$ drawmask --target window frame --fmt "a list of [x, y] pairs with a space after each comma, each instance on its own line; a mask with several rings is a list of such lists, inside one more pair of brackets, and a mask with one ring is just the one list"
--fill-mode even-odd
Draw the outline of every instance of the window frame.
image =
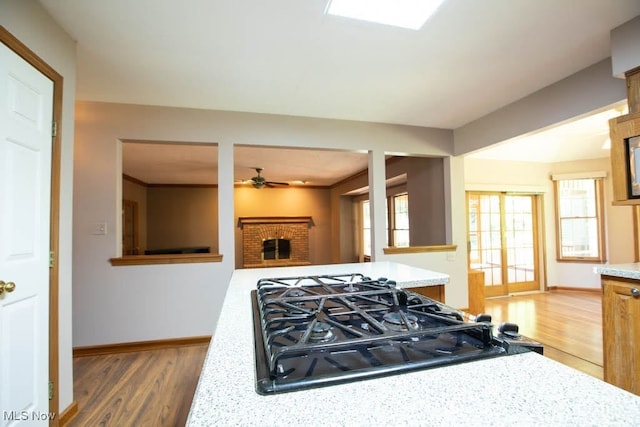
[[[604, 244], [605, 227], [604, 226], [604, 194], [603, 179], [600, 177], [582, 177], [578, 178], [553, 178], [554, 190], [555, 212], [556, 261], [561, 262], [591, 262], [602, 263], [606, 262], [606, 248]], [[597, 245], [597, 256], [593, 257], [587, 256], [571, 256], [563, 255], [562, 250], [563, 245], [562, 228], [562, 220], [567, 218], [586, 219], [596, 219]], [[594, 188], [594, 212], [595, 216], [561, 217], [560, 208], [560, 199], [559, 182], [564, 181], [578, 181], [580, 180], [588, 180], [593, 182]]]
[[[409, 212], [408, 203], [409, 205], [408, 192], [404, 191], [399, 193], [393, 194], [387, 197], [387, 205], [388, 225], [387, 229], [388, 235], [388, 246], [395, 248], [403, 248], [411, 246], [410, 239], [410, 233]], [[407, 203], [407, 228], [398, 228], [396, 217], [398, 216], [396, 199], [400, 197], [406, 197]], [[407, 245], [397, 246], [395, 237], [396, 231], [406, 231], [409, 236], [409, 240]]]
[[[396, 219], [395, 198], [401, 196], [406, 196], [408, 205], [408, 193], [405, 189], [401, 191], [390, 195], [385, 198], [386, 204], [386, 222], [387, 248], [411, 248], [410, 240], [408, 246], [395, 246], [394, 232], [397, 230], [406, 230], [404, 229], [396, 229]], [[368, 228], [366, 226], [369, 221], [369, 217], [366, 215], [364, 205], [368, 204], [370, 209], [370, 199], [363, 199], [358, 202], [359, 210], [359, 216], [361, 219], [359, 228], [360, 238], [361, 256], [365, 258], [365, 259], [372, 256], [372, 254], [367, 254], [366, 241], [366, 236], [371, 234], [371, 223]], [[410, 228], [406, 228], [407, 232], [410, 232]], [[407, 217], [409, 213], [407, 209]]]
[[[367, 237], [370, 241], [371, 232], [370, 215], [366, 215], [366, 212], [370, 212], [370, 202], [367, 198], [358, 202], [360, 223], [359, 229], [360, 235], [360, 256], [366, 258], [371, 258], [371, 250], [370, 243], [367, 248]], [[365, 210], [365, 205], [367, 207]]]

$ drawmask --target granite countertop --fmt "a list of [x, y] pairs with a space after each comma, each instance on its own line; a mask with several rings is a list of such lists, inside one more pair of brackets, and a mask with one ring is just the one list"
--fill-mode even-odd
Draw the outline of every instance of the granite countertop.
[[604, 265], [595, 267], [594, 270], [597, 274], [606, 275], [610, 276], [623, 278], [640, 280], [640, 263], [628, 263], [626, 264], [622, 264]]
[[386, 277], [397, 281], [400, 286], [424, 284], [423, 280], [445, 284], [448, 276], [395, 263], [364, 263], [359, 264], [240, 270], [234, 272], [215, 334], [209, 347], [187, 422], [188, 426], [233, 425], [283, 426], [288, 425], [350, 425], [477, 425], [636, 425], [640, 416], [640, 397], [608, 384], [535, 353], [527, 353], [484, 360], [301, 391], [265, 396], [256, 393], [252, 315], [250, 293], [259, 278], [353, 272], [361, 272], [372, 277]]

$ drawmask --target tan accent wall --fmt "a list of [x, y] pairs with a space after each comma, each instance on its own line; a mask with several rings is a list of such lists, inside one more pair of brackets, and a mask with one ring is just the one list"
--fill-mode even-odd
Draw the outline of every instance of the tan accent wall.
[[217, 188], [211, 187], [169, 187], [149, 187], [147, 191], [147, 249], [162, 249], [206, 246], [210, 248], [211, 253], [218, 253], [218, 196]]
[[[309, 252], [308, 261], [312, 264], [326, 264], [331, 263], [331, 243], [332, 239], [330, 190], [314, 188], [309, 189], [296, 187], [286, 188], [269, 188], [257, 189], [250, 187], [237, 187], [235, 191], [235, 212], [236, 224], [239, 217], [271, 217], [308, 216], [313, 218], [314, 226], [307, 229], [309, 240]], [[242, 268], [244, 264], [243, 257], [243, 231], [236, 226], [235, 243], [236, 268]]]

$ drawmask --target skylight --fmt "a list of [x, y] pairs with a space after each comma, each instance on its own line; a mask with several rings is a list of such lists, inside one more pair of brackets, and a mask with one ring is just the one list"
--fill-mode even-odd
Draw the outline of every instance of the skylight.
[[437, 9], [444, 0], [330, 0], [326, 12], [327, 14], [345, 17], [349, 18], [416, 30], [420, 29], [426, 21]]

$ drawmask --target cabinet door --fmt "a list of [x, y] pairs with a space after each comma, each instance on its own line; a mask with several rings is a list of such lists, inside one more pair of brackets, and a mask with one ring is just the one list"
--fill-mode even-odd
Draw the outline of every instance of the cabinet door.
[[636, 394], [640, 395], [640, 297], [635, 296], [640, 289], [640, 283], [633, 283], [607, 279], [602, 278], [603, 292], [603, 311], [604, 377], [605, 381]]
[[415, 292], [437, 301], [444, 303], [445, 301], [445, 294], [444, 285], [437, 285], [433, 286], [413, 287], [407, 288], [408, 292], [409, 291]]

